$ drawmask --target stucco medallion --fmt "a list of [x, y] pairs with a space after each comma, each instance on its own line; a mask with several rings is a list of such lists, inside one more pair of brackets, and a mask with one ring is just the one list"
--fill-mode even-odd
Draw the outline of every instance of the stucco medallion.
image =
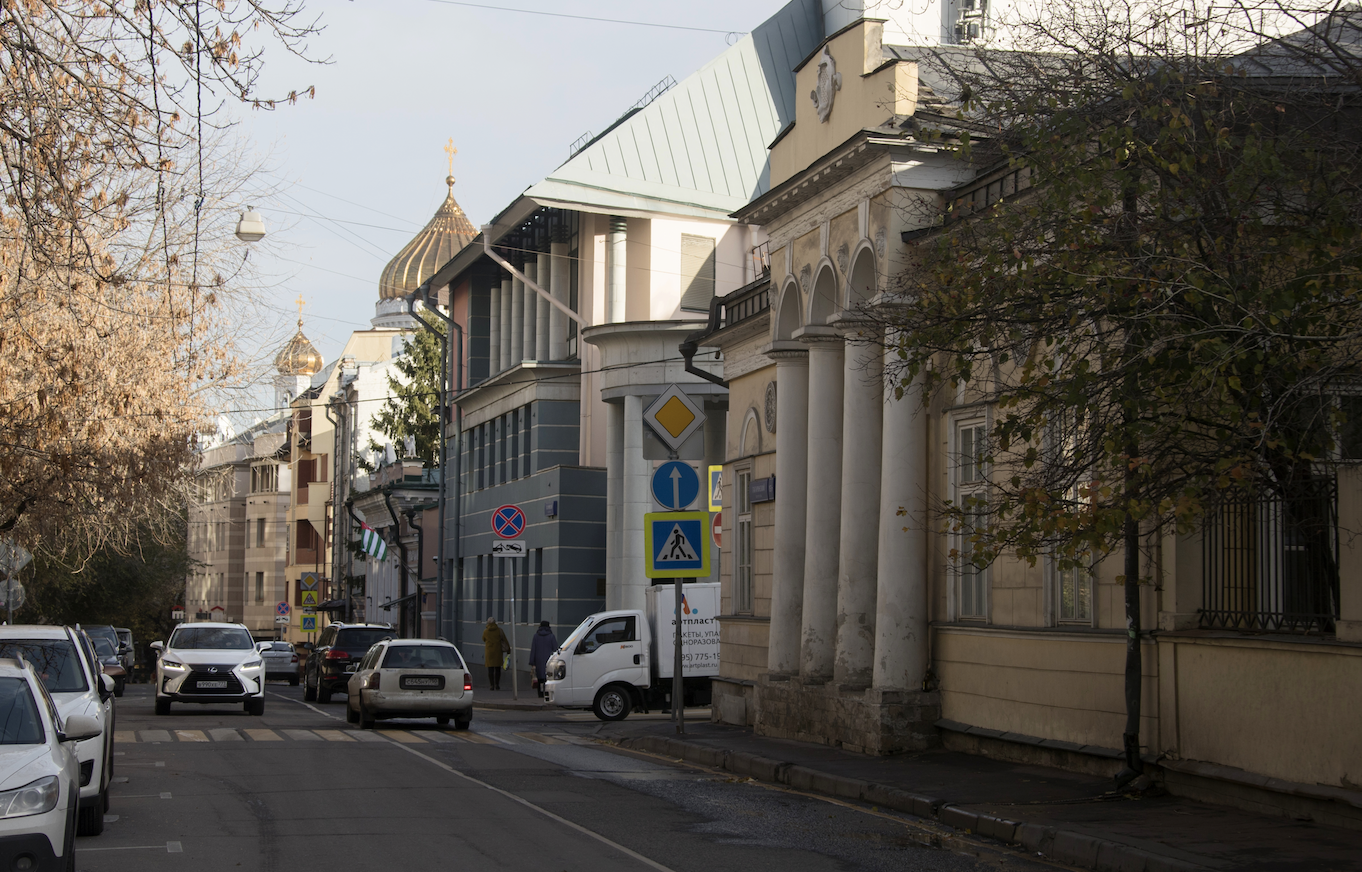
[[770, 433], [776, 433], [777, 391], [777, 387], [776, 382], [772, 381], [768, 383], [765, 391], [764, 410], [765, 428]]
[[818, 60], [818, 72], [815, 89], [810, 94], [812, 100], [817, 109], [820, 122], [826, 122], [830, 116], [836, 91], [840, 90], [842, 81], [842, 75], [836, 71], [835, 61], [830, 54], [826, 44]]

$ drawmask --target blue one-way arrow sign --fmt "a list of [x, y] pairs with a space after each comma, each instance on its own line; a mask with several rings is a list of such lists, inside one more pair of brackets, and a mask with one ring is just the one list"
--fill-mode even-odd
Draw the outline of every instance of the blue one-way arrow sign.
[[669, 461], [660, 465], [655, 471], [651, 480], [651, 491], [656, 502], [664, 508], [673, 511], [684, 510], [694, 503], [700, 492], [700, 479], [698, 473], [690, 464], [679, 461]]

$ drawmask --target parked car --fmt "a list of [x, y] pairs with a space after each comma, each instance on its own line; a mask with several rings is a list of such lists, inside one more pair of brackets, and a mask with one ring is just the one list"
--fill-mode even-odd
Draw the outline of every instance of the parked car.
[[376, 644], [363, 657], [349, 680], [346, 721], [359, 724], [362, 729], [370, 729], [379, 718], [436, 718], [437, 723], [443, 725], [453, 721], [457, 730], [468, 729], [472, 718], [473, 694], [471, 675], [456, 646], [444, 641], [417, 639], [389, 639]]
[[103, 730], [98, 720], [76, 713], [62, 719], [52, 698], [28, 661], [4, 658], [0, 663], [0, 809], [0, 866], [6, 869], [57, 870], [75, 871], [74, 842], [78, 826], [81, 767], [76, 749], [79, 743], [99, 738]]
[[77, 624], [76, 629], [88, 635], [91, 639], [100, 638], [106, 639], [121, 657], [124, 653], [124, 643], [119, 637], [115, 628], [110, 625], [85, 625]]
[[103, 674], [109, 676], [114, 682], [113, 692], [115, 697], [123, 697], [127, 676], [122, 660], [111, 647], [105, 638], [100, 637], [91, 640], [94, 648], [96, 658]]
[[104, 826], [104, 813], [109, 809], [109, 785], [112, 778], [114, 721], [113, 702], [114, 681], [101, 673], [88, 636], [69, 627], [28, 625], [0, 626], [0, 657], [25, 661], [30, 665], [53, 700], [62, 721], [75, 717], [88, 717], [99, 725], [101, 732], [76, 743], [75, 751], [79, 762], [79, 806], [77, 832], [83, 836], [100, 835]]
[[298, 656], [291, 642], [280, 641], [264, 641], [256, 644], [265, 664], [266, 680], [288, 680], [291, 685], [295, 686], [299, 684]]
[[120, 643], [119, 650], [127, 676], [132, 676], [136, 662], [136, 646], [130, 628], [114, 628]]
[[386, 624], [347, 624], [336, 622], [326, 626], [306, 660], [304, 700], [328, 703], [333, 692], [348, 692], [348, 683], [359, 662], [374, 644], [394, 636], [394, 630]]
[[155, 714], [168, 715], [173, 701], [202, 704], [241, 702], [247, 714], [258, 716], [264, 713], [264, 662], [244, 624], [219, 622], [197, 622], [178, 625], [167, 642], [155, 641], [151, 647], [157, 651]]

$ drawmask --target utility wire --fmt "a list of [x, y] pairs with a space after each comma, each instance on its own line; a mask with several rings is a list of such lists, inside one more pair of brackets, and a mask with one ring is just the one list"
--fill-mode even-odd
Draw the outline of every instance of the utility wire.
[[425, 0], [433, 3], [503, 12], [507, 12], [606, 23], [719, 34], [744, 34], [746, 32], [661, 23], [636, 21], [525, 9], [517, 9], [485, 4], [472, 3], [461, 0]]

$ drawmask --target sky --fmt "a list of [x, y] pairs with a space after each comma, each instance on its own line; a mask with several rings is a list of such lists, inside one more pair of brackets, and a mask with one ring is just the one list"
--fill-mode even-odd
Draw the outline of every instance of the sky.
[[[454, 139], [454, 196], [476, 227], [488, 222], [520, 193], [569, 158], [569, 146], [585, 132], [599, 133], [668, 74], [681, 81], [783, 5], [784, 0], [689, 0], [669, 3], [610, 0], [484, 0], [483, 7], [433, 0], [309, 0], [307, 11], [319, 14], [325, 30], [310, 42], [309, 54], [330, 64], [307, 64], [271, 46], [260, 91], [265, 96], [316, 86], [316, 97], [271, 111], [241, 110], [237, 131], [262, 169], [248, 198], [267, 223], [267, 239], [251, 248], [252, 263], [266, 280], [262, 298], [267, 322], [278, 325], [259, 339], [259, 355], [269, 359], [295, 328], [298, 297], [303, 299], [304, 332], [330, 363], [353, 330], [369, 328], [383, 266], [426, 224], [447, 193], [447, 141]], [[514, 12], [509, 9], [671, 25], [662, 28]]]

